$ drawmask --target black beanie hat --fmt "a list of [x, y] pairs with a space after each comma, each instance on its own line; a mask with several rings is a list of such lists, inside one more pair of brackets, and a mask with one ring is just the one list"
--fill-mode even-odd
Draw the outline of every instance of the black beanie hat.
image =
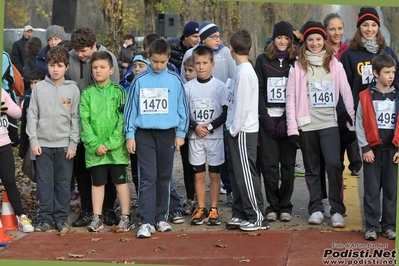
[[289, 22], [285, 21], [280, 21], [274, 25], [274, 28], [272, 37], [273, 41], [276, 37], [281, 36], [283, 35], [289, 37], [292, 41], [293, 35], [293, 27]]
[[302, 27], [300, 30], [303, 36], [303, 40], [307, 40], [306, 39], [310, 34], [314, 34], [316, 33], [322, 35], [325, 40], [327, 37], [325, 29], [321, 22], [311, 21], [307, 21]]
[[369, 7], [362, 7], [358, 15], [357, 23], [357, 27], [359, 27], [363, 22], [367, 20], [371, 20], [375, 21], [378, 25], [380, 28], [380, 19], [378, 13], [375, 8]]

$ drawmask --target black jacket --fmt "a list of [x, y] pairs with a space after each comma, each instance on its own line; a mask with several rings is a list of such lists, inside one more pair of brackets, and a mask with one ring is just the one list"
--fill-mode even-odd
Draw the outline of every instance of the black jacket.
[[13, 45], [11, 53], [11, 61], [17, 68], [21, 75], [23, 75], [23, 70], [24, 64], [27, 58], [26, 52], [26, 48], [25, 47], [28, 40], [23, 36], [22, 38], [17, 41], [13, 43]]
[[121, 52], [120, 50], [119, 56], [117, 60], [118, 64], [118, 65], [122, 70], [122, 63], [128, 63], [129, 65], [127, 68], [127, 69], [131, 67], [133, 64], [133, 62], [132, 61], [134, 56], [141, 51], [141, 47], [136, 43], [134, 43], [126, 47], [122, 47]]
[[182, 38], [176, 37], [174, 38], [172, 38], [166, 39], [166, 41], [169, 45], [171, 49], [171, 56], [169, 60], [169, 62], [173, 63], [178, 69], [180, 73], [181, 71], [182, 60], [184, 55], [188, 49], [183, 45]]

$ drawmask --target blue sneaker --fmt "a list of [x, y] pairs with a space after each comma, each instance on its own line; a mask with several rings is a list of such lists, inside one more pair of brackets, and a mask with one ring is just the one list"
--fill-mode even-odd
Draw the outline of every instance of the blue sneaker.
[[148, 223], [144, 224], [142, 224], [139, 229], [137, 233], [137, 238], [147, 238], [151, 237], [151, 234], [154, 233], [155, 233], [155, 227], [152, 225]]

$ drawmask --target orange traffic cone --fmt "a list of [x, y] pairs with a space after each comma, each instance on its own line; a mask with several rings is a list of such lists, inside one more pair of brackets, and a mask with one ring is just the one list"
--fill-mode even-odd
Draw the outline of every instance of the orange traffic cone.
[[2, 225], [1, 218], [0, 221], [0, 242], [7, 242], [14, 238], [15, 236], [6, 235], [4, 229]]
[[13, 209], [10, 202], [9, 201], [6, 191], [4, 191], [2, 205], [2, 216], [1, 218], [4, 225], [4, 230], [9, 231], [18, 230], [18, 226], [16, 217]]

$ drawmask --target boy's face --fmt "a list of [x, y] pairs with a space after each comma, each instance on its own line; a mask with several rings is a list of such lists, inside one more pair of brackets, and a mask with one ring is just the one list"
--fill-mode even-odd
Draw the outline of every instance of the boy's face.
[[92, 70], [93, 76], [97, 83], [101, 86], [108, 84], [110, 77], [113, 73], [114, 69], [113, 67], [110, 67], [108, 60], [97, 60], [92, 62]]
[[52, 37], [47, 40], [48, 42], [49, 47], [51, 48], [57, 46], [62, 40], [61, 38], [57, 37]]
[[96, 44], [96, 43], [91, 47], [86, 47], [79, 49], [74, 49], [74, 52], [79, 59], [84, 62], [88, 61], [91, 57], [93, 53], [93, 52], [97, 51]]
[[197, 74], [197, 77], [201, 79], [206, 79], [210, 77], [211, 76], [211, 72], [213, 68], [215, 63], [210, 60], [209, 56], [205, 55], [195, 55], [194, 58], [195, 69]]
[[56, 63], [52, 61], [51, 61], [47, 64], [48, 68], [48, 71], [52, 81], [56, 84], [65, 80], [65, 78], [64, 76], [66, 71], [68, 67], [62, 62]]
[[168, 62], [170, 56], [166, 54], [156, 54], [154, 53], [149, 56], [149, 60], [151, 63], [151, 68], [157, 73], [158, 73], [162, 72], [165, 68]]
[[30, 80], [30, 87], [32, 91], [34, 87], [38, 82], [42, 81], [39, 79], [32, 79], [34, 80]]
[[189, 81], [196, 78], [197, 76], [197, 74], [194, 68], [195, 67], [189, 66], [184, 66], [185, 73], [185, 77], [187, 81]]
[[202, 41], [203, 45], [204, 45], [212, 49], [213, 50], [217, 50], [221, 42], [221, 37], [220, 32], [216, 32], [214, 33]]
[[134, 61], [133, 64], [133, 72], [134, 76], [135, 76], [140, 73], [147, 69], [147, 64], [141, 61]]
[[383, 67], [380, 72], [379, 75], [376, 70], [372, 70], [374, 75], [377, 79], [377, 83], [378, 83], [385, 87], [389, 87], [392, 85], [395, 75], [396, 67], [394, 66], [390, 67]]

